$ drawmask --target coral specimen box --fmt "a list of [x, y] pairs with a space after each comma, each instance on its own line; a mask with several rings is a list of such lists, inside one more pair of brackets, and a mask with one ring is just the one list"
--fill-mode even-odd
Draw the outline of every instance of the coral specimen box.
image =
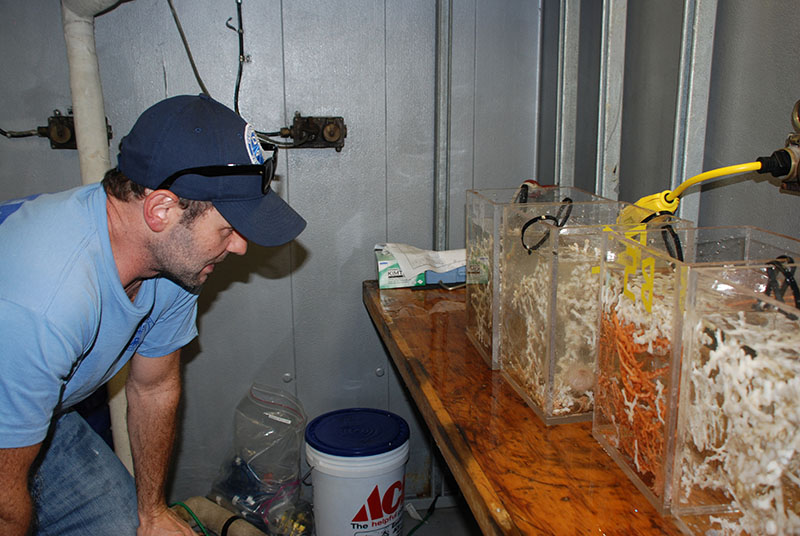
[[[668, 234], [676, 226], [690, 226], [689, 222], [670, 216], [657, 216], [645, 209], [624, 203], [587, 202], [570, 204], [509, 205], [504, 207], [501, 262], [503, 280], [500, 290], [499, 341], [500, 367], [504, 376], [546, 425], [592, 420], [597, 332], [599, 317], [600, 265], [604, 244], [604, 234], [610, 228], [637, 238], [640, 233]], [[623, 217], [639, 225], [617, 225]]]
[[637, 240], [615, 232], [606, 233], [601, 278], [600, 319], [592, 434], [660, 513], [668, 512], [673, 498], [672, 477], [675, 458], [675, 437], [679, 408], [678, 402], [685, 313], [696, 297], [687, 286], [693, 270], [704, 267], [724, 270], [733, 267], [767, 263], [785, 257], [800, 258], [800, 241], [752, 227], [676, 228], [667, 241], [658, 233], [640, 234]]
[[684, 323], [684, 352], [682, 365], [673, 484], [672, 511], [684, 531], [691, 534], [740, 534], [759, 535], [800, 534], [800, 297], [795, 277], [797, 265], [788, 264], [791, 259], [780, 259], [773, 263], [757, 267], [695, 270], [688, 279], [687, 308]]
[[502, 278], [501, 267], [498, 261], [501, 251], [502, 216], [504, 207], [510, 204], [521, 204], [560, 203], [566, 200], [576, 203], [598, 201], [614, 202], [578, 188], [566, 187], [524, 185], [517, 189], [468, 190], [466, 196], [466, 264], [467, 268], [466, 283], [467, 336], [493, 371], [499, 368], [498, 342], [499, 292]]

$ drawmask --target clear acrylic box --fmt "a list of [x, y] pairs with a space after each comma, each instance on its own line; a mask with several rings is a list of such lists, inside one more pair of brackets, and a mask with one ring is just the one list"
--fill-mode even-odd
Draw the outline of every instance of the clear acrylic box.
[[[493, 371], [499, 369], [499, 356], [497, 347], [499, 340], [499, 293], [502, 277], [500, 261], [503, 207], [518, 203], [519, 188], [502, 189], [468, 190], [466, 196], [466, 286], [467, 336]], [[598, 201], [616, 203], [578, 188], [550, 186], [529, 187], [526, 204], [560, 203], [569, 198], [574, 203]]]
[[684, 333], [684, 354], [682, 366], [673, 481], [672, 511], [684, 532], [691, 534], [747, 534], [751, 535], [800, 534], [800, 347], [800, 298], [795, 277], [797, 266], [783, 262], [748, 268], [698, 269], [689, 275]]
[[[635, 236], [648, 232], [661, 233], [678, 226], [689, 227], [690, 223], [670, 215], [656, 217], [651, 211], [625, 203], [590, 202], [571, 204], [508, 205], [504, 208], [501, 265], [504, 280], [500, 290], [499, 346], [500, 367], [504, 376], [546, 425], [592, 420], [597, 332], [599, 316], [600, 267], [606, 230], [613, 229]], [[619, 225], [624, 210], [626, 220], [649, 223], [634, 225]]]
[[648, 233], [632, 239], [615, 232], [606, 233], [605, 253], [602, 265], [602, 282], [592, 434], [660, 513], [668, 513], [672, 499], [672, 479], [678, 406], [684, 313], [696, 296], [689, 291], [688, 283], [694, 269], [762, 264], [784, 255], [800, 259], [800, 241], [752, 227], [676, 228], [668, 241], [659, 233]]

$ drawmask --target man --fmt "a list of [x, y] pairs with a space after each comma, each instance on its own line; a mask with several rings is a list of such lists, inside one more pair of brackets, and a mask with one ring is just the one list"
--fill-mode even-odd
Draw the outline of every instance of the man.
[[[119, 147], [118, 168], [109, 172], [102, 183], [0, 204], [0, 341], [0, 535], [36, 534], [70, 536], [195, 534], [165, 504], [164, 484], [174, 436], [176, 410], [180, 395], [179, 349], [195, 337], [196, 293], [217, 264], [229, 254], [245, 254], [248, 240], [266, 247], [292, 241], [305, 227], [305, 221], [270, 189], [278, 149], [272, 146], [265, 155], [252, 128], [229, 109], [205, 96], [180, 96], [164, 100], [143, 113]], [[135, 483], [114, 454], [71, 408], [94, 392], [130, 360], [131, 366], [126, 386], [129, 432], [134, 462]]]

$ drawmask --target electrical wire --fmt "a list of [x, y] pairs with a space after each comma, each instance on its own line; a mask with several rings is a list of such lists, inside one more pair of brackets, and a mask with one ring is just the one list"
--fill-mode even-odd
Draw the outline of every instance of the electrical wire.
[[436, 503], [440, 495], [436, 495], [433, 501], [429, 507], [425, 515], [420, 522], [409, 531], [405, 536], [410, 536], [416, 531], [423, 525], [427, 523], [427, 521], [431, 516], [434, 512]]
[[302, 141], [298, 143], [292, 142], [285, 142], [273, 139], [266, 134], [262, 132], [256, 131], [259, 140], [268, 142], [273, 144], [280, 148], [288, 149], [293, 148], [297, 148], [303, 145], [308, 139]]
[[0, 135], [9, 138], [20, 138], [25, 137], [38, 136], [39, 134], [37, 129], [35, 129], [24, 131], [7, 131], [3, 129], [0, 129]]
[[239, 63], [237, 76], [234, 93], [234, 109], [237, 114], [241, 116], [239, 109], [239, 98], [240, 86], [245, 59], [244, 48], [244, 36], [242, 10], [242, 0], [236, 0], [237, 7], [238, 27], [236, 30], [238, 34], [239, 56]]
[[[227, 27], [237, 32], [238, 36], [239, 60], [237, 74], [234, 91], [234, 110], [240, 117], [239, 100], [240, 90], [243, 73], [243, 66], [247, 59], [244, 49], [244, 36], [242, 6], [242, 0], [236, 0], [238, 27], [233, 27], [230, 23], [230, 17], [226, 23]], [[256, 131], [257, 136], [261, 141], [265, 141], [278, 147], [286, 149], [295, 148], [303, 144], [293, 142], [289, 143], [276, 140], [271, 138], [271, 136], [281, 135], [281, 131], [273, 132], [264, 132]]]
[[697, 184], [714, 178], [752, 171], [756, 171], [760, 170], [762, 166], [762, 162], [751, 162], [749, 163], [741, 164], [729, 166], [708, 171], [695, 176], [683, 182], [676, 188], [666, 195], [666, 200], [669, 202], [680, 197], [686, 189]]
[[196, 515], [185, 503], [181, 502], [176, 502], [170, 505], [171, 507], [175, 506], [179, 506], [183, 508], [192, 518], [205, 536], [211, 536], [208, 532], [205, 527]]
[[176, 10], [173, 4], [172, 0], [167, 0], [174, 20], [185, 49], [195, 77], [202, 91], [202, 93], [210, 97], [210, 93], [206, 87], [199, 73], [192, 54], [186, 37], [181, 24]]

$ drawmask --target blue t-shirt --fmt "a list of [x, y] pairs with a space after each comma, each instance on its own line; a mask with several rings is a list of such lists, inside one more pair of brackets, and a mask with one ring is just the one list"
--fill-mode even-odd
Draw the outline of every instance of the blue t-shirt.
[[159, 277], [143, 281], [133, 303], [122, 288], [111, 248], [107, 220], [106, 195], [99, 183], [54, 194], [44, 194], [0, 204], [0, 366], [0, 448], [28, 446], [44, 440], [64, 380], [68, 378], [61, 407], [68, 408], [86, 398], [116, 373], [136, 352], [147, 357], [164, 356], [184, 346], [196, 336], [196, 295], [167, 279]]

